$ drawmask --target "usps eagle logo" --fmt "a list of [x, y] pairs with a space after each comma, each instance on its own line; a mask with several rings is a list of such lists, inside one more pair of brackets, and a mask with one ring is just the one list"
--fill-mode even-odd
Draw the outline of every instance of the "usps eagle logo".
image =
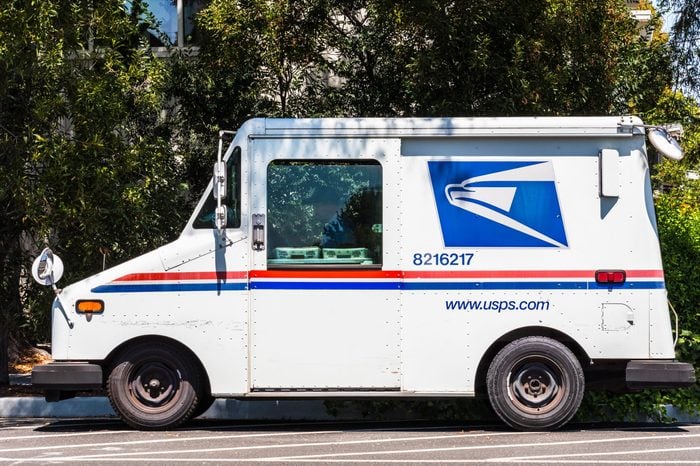
[[567, 248], [568, 244], [557, 193], [554, 169], [551, 161], [533, 162], [447, 162], [435, 161], [428, 163], [445, 246], [450, 247], [536, 247]]

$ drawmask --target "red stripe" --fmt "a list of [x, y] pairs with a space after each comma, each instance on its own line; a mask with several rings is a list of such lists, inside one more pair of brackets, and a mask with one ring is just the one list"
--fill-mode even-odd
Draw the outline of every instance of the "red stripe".
[[[360, 271], [334, 270], [256, 270], [250, 272], [250, 278], [305, 278], [312, 279], [325, 278], [329, 279], [342, 278], [425, 279], [463, 279], [467, 278], [488, 279], [543, 278], [562, 278], [595, 280], [595, 270], [495, 270], [441, 271], [428, 270], [420, 271], [378, 271], [374, 270]], [[627, 278], [664, 278], [663, 270], [627, 270]]]
[[[481, 271], [470, 270], [468, 271], [407, 271], [403, 273], [404, 278], [411, 279], [430, 278], [502, 278], [506, 279], [521, 278], [562, 278], [595, 279], [595, 270], [503, 270]], [[628, 278], [663, 278], [664, 275], [662, 270], [627, 270], [626, 274]]]
[[169, 272], [167, 273], [136, 273], [125, 275], [113, 281], [117, 282], [150, 281], [175, 281], [198, 280], [214, 280], [237, 279], [246, 279], [248, 276], [246, 272]]
[[403, 273], [405, 278], [416, 279], [424, 278], [428, 279], [437, 278], [582, 278], [586, 279], [590, 278], [594, 278], [594, 271], [564, 270], [543, 270], [535, 271], [513, 270], [488, 270], [484, 271], [470, 270], [468, 271], [408, 271]]
[[627, 277], [634, 278], [664, 278], [664, 274], [663, 270], [627, 270], [626, 273]]
[[362, 270], [274, 270], [256, 270], [250, 272], [250, 278], [287, 278], [316, 279], [323, 278], [332, 279], [336, 278], [341, 279], [351, 278], [358, 279], [398, 279], [402, 278], [402, 271]]
[[[312, 270], [255, 270], [248, 273], [244, 271], [214, 272], [177, 272], [155, 273], [136, 273], [125, 275], [113, 281], [118, 282], [157, 281], [216, 280], [226, 280], [266, 278], [329, 279], [482, 279], [546, 278], [595, 279], [595, 270], [483, 270], [449, 271], [422, 270], [418, 271], [374, 270]], [[662, 270], [626, 270], [627, 278], [663, 278], [664, 274]]]

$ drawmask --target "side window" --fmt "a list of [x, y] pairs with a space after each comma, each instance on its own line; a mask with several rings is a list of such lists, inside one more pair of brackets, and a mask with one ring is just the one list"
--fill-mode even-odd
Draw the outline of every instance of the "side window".
[[[241, 185], [240, 181], [241, 177], [241, 151], [240, 147], [236, 147], [227, 161], [227, 179], [228, 185], [227, 196], [225, 200], [227, 207], [227, 228], [239, 228], [241, 223]], [[192, 226], [198, 229], [211, 229], [216, 228], [214, 221], [214, 215], [216, 207], [216, 200], [210, 192], [202, 208], [199, 212]]]
[[267, 187], [268, 267], [376, 267], [381, 265], [382, 255], [382, 166], [377, 161], [301, 161], [277, 160], [268, 165]]

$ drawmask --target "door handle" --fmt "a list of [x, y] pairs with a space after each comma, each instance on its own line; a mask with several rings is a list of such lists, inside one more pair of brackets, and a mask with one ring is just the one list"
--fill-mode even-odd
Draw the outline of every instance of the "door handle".
[[252, 235], [253, 238], [252, 245], [253, 250], [257, 251], [261, 251], [265, 249], [265, 236], [264, 232], [265, 214], [253, 214], [252, 217], [253, 230]]

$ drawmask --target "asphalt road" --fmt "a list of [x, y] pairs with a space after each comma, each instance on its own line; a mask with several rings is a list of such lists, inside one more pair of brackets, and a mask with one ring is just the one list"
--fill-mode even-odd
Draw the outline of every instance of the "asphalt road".
[[524, 433], [511, 431], [499, 426], [469, 425], [446, 425], [419, 422], [355, 423], [320, 422], [310, 423], [257, 423], [214, 421], [196, 421], [178, 430], [167, 432], [141, 432], [130, 430], [116, 420], [82, 420], [0, 419], [0, 462], [18, 464], [71, 464], [120, 463], [156, 464], [171, 463], [246, 463], [261, 462], [278, 464], [315, 463], [439, 463], [554, 464], [700, 464], [700, 425], [639, 425], [571, 426], [566, 430], [549, 433]]

